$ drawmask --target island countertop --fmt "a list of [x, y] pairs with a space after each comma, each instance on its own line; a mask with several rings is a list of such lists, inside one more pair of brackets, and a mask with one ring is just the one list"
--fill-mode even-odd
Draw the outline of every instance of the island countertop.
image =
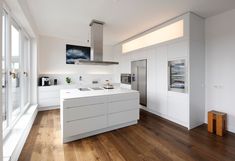
[[78, 89], [64, 89], [60, 90], [60, 99], [67, 100], [65, 99], [70, 99], [86, 97], [101, 96], [110, 95], [129, 93], [138, 93], [138, 91], [134, 90], [127, 89], [121, 88], [114, 88], [116, 89], [111, 89], [95, 90], [85, 91], [81, 91]]

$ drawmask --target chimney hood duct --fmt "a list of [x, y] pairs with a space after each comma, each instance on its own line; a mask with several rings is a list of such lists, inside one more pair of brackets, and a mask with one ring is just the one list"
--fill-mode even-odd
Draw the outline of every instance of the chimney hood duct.
[[111, 65], [120, 64], [117, 62], [107, 61], [103, 61], [103, 28], [104, 22], [99, 21], [95, 20], [92, 20], [90, 24], [91, 30], [91, 60], [79, 60], [79, 64], [90, 65]]

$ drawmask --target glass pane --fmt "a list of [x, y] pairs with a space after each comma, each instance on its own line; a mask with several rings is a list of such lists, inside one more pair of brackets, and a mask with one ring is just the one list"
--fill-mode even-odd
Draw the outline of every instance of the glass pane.
[[170, 74], [169, 80], [170, 78], [169, 82], [169, 86], [170, 90], [177, 91], [179, 91], [184, 92], [185, 88], [185, 61], [183, 60], [175, 60], [173, 61], [169, 61], [169, 73], [170, 71], [169, 76]]
[[2, 115], [3, 125], [3, 129], [7, 127], [7, 105], [6, 107], [7, 100], [6, 102], [7, 98], [7, 94], [6, 91], [7, 93], [6, 86], [6, 77], [7, 79], [6, 74], [6, 17], [3, 13], [2, 20]]
[[20, 34], [16, 27], [12, 25], [11, 26], [11, 81], [10, 79], [11, 87], [11, 97], [12, 115], [12, 121], [16, 120], [15, 119], [18, 115], [20, 111], [20, 101], [21, 97], [20, 92]]

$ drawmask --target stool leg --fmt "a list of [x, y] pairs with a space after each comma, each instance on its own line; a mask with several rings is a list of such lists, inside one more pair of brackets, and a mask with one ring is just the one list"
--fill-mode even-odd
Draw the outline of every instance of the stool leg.
[[217, 115], [216, 118], [216, 134], [220, 136], [223, 136], [224, 124], [223, 116], [221, 115]]
[[213, 113], [210, 113], [209, 111], [208, 116], [208, 132], [213, 133]]

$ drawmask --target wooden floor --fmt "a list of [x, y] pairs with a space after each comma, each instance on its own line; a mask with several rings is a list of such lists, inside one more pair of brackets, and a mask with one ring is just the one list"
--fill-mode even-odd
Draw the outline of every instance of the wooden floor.
[[201, 126], [189, 132], [184, 128], [149, 113], [141, 111], [141, 118], [137, 126], [136, 125], [91, 137], [66, 144], [61, 144], [60, 125], [60, 119], [59, 110], [51, 110], [53, 111], [39, 112], [19, 159], [21, 161], [235, 161], [235, 135], [230, 133], [223, 137], [218, 137], [212, 134], [208, 134], [205, 126]]

